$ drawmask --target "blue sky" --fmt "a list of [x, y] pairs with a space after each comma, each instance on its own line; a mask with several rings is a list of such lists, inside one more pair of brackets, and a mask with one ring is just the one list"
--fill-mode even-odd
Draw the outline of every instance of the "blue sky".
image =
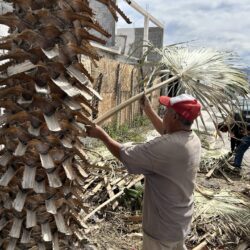
[[[250, 67], [250, 0], [137, 0], [136, 2], [142, 7], [146, 9], [155, 17], [160, 21], [165, 24], [165, 31], [164, 44], [169, 44], [195, 40], [194, 45], [214, 48], [220, 50], [228, 50], [237, 53], [240, 57], [240, 62], [245, 66]], [[123, 0], [118, 0], [118, 5], [130, 18], [134, 22], [130, 26], [120, 19], [118, 23], [118, 27], [138, 27], [143, 26], [143, 16], [140, 15]]]

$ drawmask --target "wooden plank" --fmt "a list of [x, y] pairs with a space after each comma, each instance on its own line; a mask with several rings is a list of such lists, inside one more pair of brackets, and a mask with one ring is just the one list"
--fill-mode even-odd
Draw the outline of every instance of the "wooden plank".
[[117, 185], [119, 188], [123, 187], [126, 183], [126, 181], [127, 180], [123, 179], [117, 183]]
[[163, 29], [165, 28], [165, 25], [158, 20], [147, 11], [145, 10], [133, 0], [125, 0], [128, 4], [136, 10], [143, 15], [148, 17], [155, 25]]
[[103, 186], [103, 183], [101, 182], [99, 182], [91, 192], [92, 195], [96, 194]]
[[[197, 246], [192, 249], [193, 250], [203, 250], [206, 246], [208, 242], [209, 241], [205, 240], [203, 241]], [[216, 235], [216, 233], [215, 231], [212, 235], [208, 236], [212, 241], [213, 237], [214, 239]]]
[[[110, 182], [109, 184], [106, 176], [104, 177], [104, 181], [106, 185], [106, 189], [109, 196], [109, 198], [111, 198], [115, 195], [110, 184]], [[119, 205], [118, 201], [115, 201], [112, 205], [112, 209], [115, 210], [115, 208]]]
[[110, 184], [112, 186], [116, 184], [122, 180], [123, 179], [127, 177], [128, 175], [128, 173], [125, 173], [123, 176], [113, 180]]
[[207, 178], [210, 178], [214, 172], [218, 167], [217, 163], [211, 170], [210, 168], [210, 170], [206, 175]]
[[233, 182], [222, 169], [218, 169], [218, 170], [229, 183], [233, 183]]
[[[116, 73], [115, 90], [116, 106], [118, 106], [121, 102], [121, 89], [120, 74], [120, 70], [121, 66], [122, 65], [118, 64], [116, 69]], [[117, 128], [118, 129], [121, 124], [120, 121], [121, 116], [121, 112], [117, 112], [116, 116], [115, 117], [115, 121]]]

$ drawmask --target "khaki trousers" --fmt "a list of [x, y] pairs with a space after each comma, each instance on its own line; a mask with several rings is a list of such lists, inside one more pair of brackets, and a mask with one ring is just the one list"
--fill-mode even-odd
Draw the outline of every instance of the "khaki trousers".
[[184, 240], [178, 241], [178, 242], [160, 241], [151, 237], [144, 232], [143, 237], [143, 246], [142, 250], [187, 250], [186, 246], [185, 245]]

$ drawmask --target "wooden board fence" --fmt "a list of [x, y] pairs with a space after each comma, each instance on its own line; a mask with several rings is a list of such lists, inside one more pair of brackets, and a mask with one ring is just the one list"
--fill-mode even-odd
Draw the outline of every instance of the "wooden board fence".
[[[99, 92], [103, 98], [103, 100], [99, 102], [95, 100], [96, 104], [99, 114], [103, 114], [115, 106], [119, 105], [120, 103], [125, 101], [131, 97], [141, 92], [141, 87], [139, 84], [138, 79], [141, 79], [141, 75], [140, 71], [137, 66], [128, 64], [122, 63], [118, 61], [106, 58], [103, 58], [97, 63], [98, 65], [97, 69], [92, 63], [91, 65], [91, 69], [89, 68], [91, 74], [95, 80], [94, 84], [94, 88]], [[136, 116], [140, 115], [140, 106], [138, 102], [135, 102], [112, 117], [108, 119], [104, 124], [114, 123], [118, 126], [126, 123], [130, 124]], [[158, 108], [158, 99], [160, 91], [156, 91], [152, 94], [151, 98], [154, 108]], [[95, 120], [97, 114], [96, 113], [94, 118]]]

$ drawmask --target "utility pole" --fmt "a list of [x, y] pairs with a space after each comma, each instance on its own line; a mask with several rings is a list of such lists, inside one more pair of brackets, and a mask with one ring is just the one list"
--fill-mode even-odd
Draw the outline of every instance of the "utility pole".
[[[154, 17], [146, 10], [144, 9], [134, 1], [132, 0], [123, 0], [126, 2], [132, 7], [136, 10], [141, 14], [144, 16], [144, 46], [149, 41], [149, 23], [150, 21], [156, 25], [156, 26], [161, 28], [164, 29], [164, 24], [162, 23]], [[143, 53], [145, 53], [147, 49], [144, 47], [143, 49]]]

